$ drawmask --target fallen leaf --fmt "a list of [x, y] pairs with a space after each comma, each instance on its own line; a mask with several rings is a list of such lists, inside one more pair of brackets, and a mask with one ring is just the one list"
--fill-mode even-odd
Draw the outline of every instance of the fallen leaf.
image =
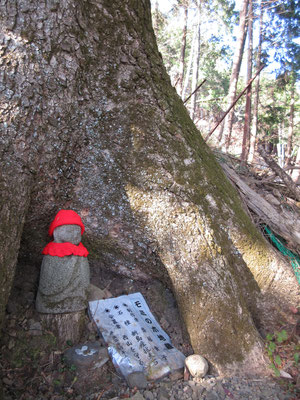
[[293, 379], [293, 377], [288, 373], [282, 370], [280, 370], [280, 376], [284, 378], [291, 379]]
[[298, 314], [298, 308], [293, 306], [290, 306], [289, 309], [293, 314]]

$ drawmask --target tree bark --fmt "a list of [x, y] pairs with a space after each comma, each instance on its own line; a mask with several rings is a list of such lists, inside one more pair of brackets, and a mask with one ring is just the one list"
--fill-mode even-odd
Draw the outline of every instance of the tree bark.
[[258, 371], [258, 359], [264, 368], [263, 353], [260, 337], [254, 324], [266, 324], [278, 314], [272, 308], [289, 306], [297, 301], [297, 283], [290, 267], [274, 251], [257, 231], [243, 210], [238, 196], [189, 117], [181, 100], [172, 86], [157, 48], [151, 23], [150, 2], [145, 0], [108, 1], [104, 0], [86, 1], [65, 0], [61, 1], [14, 0], [0, 4], [2, 65], [1, 72], [2, 103], [1, 146], [1, 231], [1, 308], [3, 312], [12, 281], [22, 233], [22, 242], [19, 257], [38, 264], [41, 260], [40, 252], [48, 240], [46, 235], [49, 223], [60, 208], [72, 208], [80, 214], [86, 228], [84, 243], [90, 252], [89, 260], [91, 268], [107, 268], [135, 279], [159, 278], [173, 289], [195, 352], [201, 352], [221, 373], [246, 372], [253, 366], [254, 373]]
[[[228, 107], [232, 104], [236, 96], [237, 85], [243, 54], [247, 29], [247, 16], [248, 6], [249, 0], [243, 0], [242, 7], [241, 7], [239, 23], [239, 28], [235, 51], [233, 62], [232, 70], [230, 80], [228, 98]], [[234, 111], [233, 109], [227, 117], [225, 121], [224, 131], [225, 135], [225, 149], [228, 150], [231, 142], [231, 135], [233, 123]]]

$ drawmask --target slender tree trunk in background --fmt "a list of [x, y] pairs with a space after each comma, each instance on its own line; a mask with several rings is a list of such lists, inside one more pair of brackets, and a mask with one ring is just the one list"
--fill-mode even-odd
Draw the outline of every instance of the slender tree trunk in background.
[[158, 0], [156, 0], [155, 4], [154, 13], [153, 23], [154, 31], [157, 32], [158, 32], [159, 28], [159, 23], [158, 19], [159, 13], [159, 4]]
[[185, 67], [185, 63], [186, 43], [187, 32], [188, 16], [188, 6], [189, 5], [185, 4], [183, 5], [184, 9], [184, 24], [183, 29], [181, 46], [180, 59], [179, 82], [178, 80], [178, 93], [182, 98], [183, 90], [183, 86]]
[[185, 100], [186, 96], [187, 89], [189, 84], [192, 66], [196, 43], [196, 30], [193, 30], [193, 33], [191, 47], [188, 64], [187, 70], [185, 76], [183, 89], [181, 97], [183, 101]]
[[223, 120], [223, 122], [221, 124], [219, 133], [218, 137], [219, 147], [221, 147], [222, 141], [224, 130], [225, 120]]
[[[296, 184], [299, 185], [300, 183], [300, 169], [294, 169], [292, 172], [291, 177]], [[298, 151], [297, 152], [295, 164], [296, 166], [300, 166], [300, 147], [298, 147]]]
[[[246, 163], [248, 157], [250, 145], [250, 138], [251, 116], [251, 112], [252, 90], [252, 85], [250, 85], [247, 90], [246, 95], [245, 115], [244, 126], [243, 138], [242, 143], [242, 150], [241, 157], [242, 165]], [[253, 52], [253, 5], [252, 0], [249, 0], [248, 25], [248, 48], [247, 71], [247, 82], [249, 82], [252, 77]]]
[[[249, 0], [243, 0], [242, 7], [240, 13], [239, 24], [239, 28], [235, 51], [229, 87], [228, 100], [228, 109], [233, 102], [236, 96], [237, 85], [238, 81], [239, 75], [243, 54], [247, 29], [247, 16], [248, 6]], [[234, 112], [234, 108], [228, 115], [225, 120], [224, 130], [225, 136], [225, 148], [227, 152], [231, 142], [231, 137], [233, 122]]]
[[[253, 160], [256, 148], [257, 141], [258, 123], [258, 114], [259, 98], [260, 78], [260, 74], [257, 78], [255, 85], [255, 91], [253, 111], [253, 115], [252, 134], [250, 137], [250, 149], [248, 158], [248, 162], [251, 163]], [[263, 36], [263, 14], [264, 12], [263, 7], [262, 0], [261, 1], [260, 6], [260, 10], [259, 33], [259, 40], [257, 54], [257, 69], [259, 69], [261, 65], [261, 55]]]
[[284, 122], [282, 121], [278, 124], [278, 128], [277, 133], [278, 138], [277, 142], [275, 146], [275, 154], [277, 154], [278, 160], [278, 164], [282, 169], [285, 163], [285, 151], [283, 143], [284, 131]]
[[194, 350], [205, 356], [218, 371], [226, 373], [259, 373], [259, 366], [265, 367], [262, 344], [256, 326], [267, 326], [278, 317], [277, 311], [297, 303], [298, 285], [290, 265], [281, 258], [256, 229], [245, 212], [236, 191], [226, 178], [189, 116], [181, 100], [172, 86], [157, 48], [151, 20], [150, 2], [146, 0], [88, 1], [66, 0], [62, 1], [13, 0], [0, 4], [1, 50], [0, 90], [4, 100], [1, 104], [0, 182], [1, 266], [1, 284], [0, 289], [1, 321], [13, 279], [17, 256], [32, 265], [41, 263], [41, 250], [48, 241], [47, 234], [49, 223], [59, 209], [73, 209], [80, 214], [86, 227], [84, 242], [90, 252], [89, 263], [95, 274], [105, 268], [133, 279], [158, 278], [173, 291]]
[[294, 132], [294, 118], [295, 98], [295, 80], [293, 74], [291, 77], [291, 98], [290, 102], [289, 119], [288, 135], [287, 142], [287, 152], [286, 165], [290, 163], [291, 159], [292, 151], [292, 144]]
[[191, 92], [194, 93], [191, 97], [191, 117], [194, 122], [196, 110], [196, 106], [198, 94], [196, 90], [198, 83], [199, 72], [200, 60], [201, 36], [201, 1], [199, 0], [196, 2], [197, 6], [197, 20], [195, 28], [196, 32], [196, 39], [195, 50], [193, 60], [193, 66], [192, 85]]

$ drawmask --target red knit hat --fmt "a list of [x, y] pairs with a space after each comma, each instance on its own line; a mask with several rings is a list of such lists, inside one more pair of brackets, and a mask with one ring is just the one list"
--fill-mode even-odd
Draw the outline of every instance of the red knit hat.
[[85, 229], [80, 216], [74, 211], [72, 210], [60, 210], [57, 214], [54, 219], [50, 225], [49, 230], [49, 235], [52, 236], [53, 234], [54, 229], [58, 227], [58, 226], [67, 225], [79, 225], [81, 228], [81, 235], [82, 235]]

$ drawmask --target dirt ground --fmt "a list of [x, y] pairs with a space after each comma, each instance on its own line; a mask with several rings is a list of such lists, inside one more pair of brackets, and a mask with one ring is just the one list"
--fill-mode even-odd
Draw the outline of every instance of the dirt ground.
[[[128, 387], [125, 381], [117, 375], [114, 366], [110, 361], [103, 366], [97, 376], [81, 379], [76, 371], [64, 364], [63, 357], [64, 351], [74, 344], [69, 341], [59, 346], [52, 332], [43, 329], [40, 316], [35, 309], [35, 298], [38, 286], [39, 272], [39, 266], [25, 265], [18, 265], [13, 289], [8, 303], [5, 324], [1, 341], [1, 352], [2, 378], [6, 400], [39, 398], [48, 399], [77, 398], [73, 396], [97, 392], [105, 391], [105, 395], [113, 397], [122, 393], [128, 393]], [[183, 333], [176, 302], [170, 290], [164, 287], [159, 281], [153, 280], [148, 284], [124, 278], [101, 268], [95, 268], [91, 267], [91, 283], [106, 291], [112, 297], [138, 292], [142, 293], [156, 319], [171, 338], [174, 346], [186, 355], [193, 354], [186, 334]], [[100, 341], [105, 346], [104, 341], [99, 335], [86, 312], [83, 332], [80, 343], [84, 343], [88, 341]]]
[[[279, 344], [276, 335], [270, 336], [266, 343], [266, 349], [275, 345], [274, 358], [278, 355], [281, 359], [281, 366], [291, 377], [287, 379], [279, 378], [274, 382], [267, 378], [249, 381], [242, 378], [233, 377], [228, 380], [221, 380], [210, 370], [208, 376], [199, 383], [183, 379], [182, 373], [168, 377], [166, 381], [150, 383], [146, 391], [140, 393], [136, 388], [130, 389], [124, 379], [118, 375], [111, 361], [92, 373], [83, 374], [66, 364], [63, 355], [64, 351], [78, 343], [72, 343], [68, 340], [60, 346], [51, 331], [44, 328], [39, 314], [35, 309], [35, 300], [38, 284], [40, 266], [22, 264], [18, 265], [13, 289], [8, 303], [5, 324], [0, 342], [1, 351], [0, 356], [1, 377], [3, 384], [5, 400], [63, 400], [67, 399], [84, 400], [127, 399], [131, 398], [160, 400], [169, 399], [177, 400], [194, 399], [234, 399], [238, 400], [259, 399], [269, 399], [275, 392], [277, 399], [297, 399], [300, 393], [299, 360], [295, 359], [300, 350], [299, 342], [300, 326], [296, 324], [299, 317], [297, 309], [292, 313], [290, 326], [279, 327], [277, 333], [286, 330], [288, 338]], [[160, 282], [152, 279], [150, 283], [144, 283], [119, 276], [103, 268], [91, 266], [91, 282], [112, 297], [138, 292], [142, 293], [157, 321], [170, 337], [174, 346], [187, 356], [193, 353], [187, 335], [182, 327], [175, 299], [170, 291]], [[86, 313], [84, 320], [84, 329], [80, 343], [99, 341], [103, 347], [105, 343]]]

